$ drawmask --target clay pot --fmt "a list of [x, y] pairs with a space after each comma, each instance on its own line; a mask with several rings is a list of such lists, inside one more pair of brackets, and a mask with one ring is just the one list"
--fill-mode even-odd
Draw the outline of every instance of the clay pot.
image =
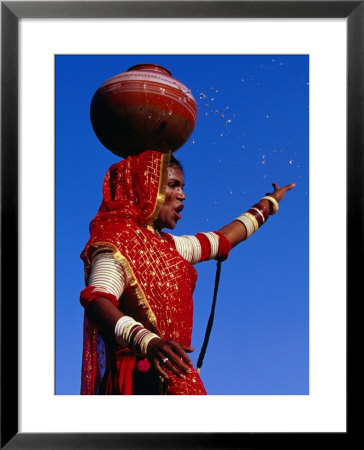
[[104, 146], [119, 156], [126, 157], [130, 155], [135, 155], [145, 150], [152, 149], [164, 152], [170, 151], [174, 152], [184, 144], [192, 133], [196, 122], [197, 112], [196, 102], [187, 87], [173, 77], [168, 70], [160, 66], [152, 64], [142, 64], [131, 67], [125, 72], [114, 76], [101, 85], [94, 95], [91, 104], [90, 115], [93, 128], [97, 136]]

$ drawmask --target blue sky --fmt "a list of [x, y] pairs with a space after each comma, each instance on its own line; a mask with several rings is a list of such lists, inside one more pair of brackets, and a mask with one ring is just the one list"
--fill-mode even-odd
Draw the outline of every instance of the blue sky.
[[[213, 395], [304, 395], [309, 393], [309, 281], [308, 277], [309, 137], [309, 57], [303, 55], [56, 55], [56, 73], [56, 327], [56, 394], [79, 394], [82, 345], [83, 310], [79, 303], [79, 293], [83, 287], [83, 265], [79, 256], [88, 238], [88, 224], [96, 213], [101, 201], [101, 186], [106, 170], [120, 159], [104, 147], [93, 132], [89, 116], [90, 101], [97, 88], [107, 79], [139, 63], [157, 63], [167, 68], [190, 89], [198, 104], [198, 120], [192, 136], [175, 154], [184, 166], [187, 197], [183, 217], [173, 234], [190, 234], [218, 229], [245, 211], [272, 189], [272, 181], [282, 186], [295, 181], [297, 187], [287, 195], [280, 205], [280, 210], [253, 236], [232, 250], [230, 258], [223, 263], [214, 325], [201, 373], [207, 392]], [[192, 358], [196, 364], [203, 339], [212, 299], [216, 262], [212, 261], [196, 265], [199, 276], [194, 297], [195, 311], [192, 344], [196, 348]]]

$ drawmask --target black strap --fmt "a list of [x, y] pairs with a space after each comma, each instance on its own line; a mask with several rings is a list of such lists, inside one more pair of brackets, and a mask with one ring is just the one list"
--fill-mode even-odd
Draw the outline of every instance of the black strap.
[[216, 304], [217, 294], [219, 284], [221, 269], [221, 261], [217, 261], [217, 266], [215, 278], [215, 282], [213, 298], [211, 310], [207, 326], [203, 343], [198, 360], [197, 365], [198, 371], [202, 366], [203, 361], [206, 351], [213, 324], [215, 308]]

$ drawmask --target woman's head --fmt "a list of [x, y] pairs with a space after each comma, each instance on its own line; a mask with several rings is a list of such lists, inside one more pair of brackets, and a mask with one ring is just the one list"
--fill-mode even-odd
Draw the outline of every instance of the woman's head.
[[[97, 224], [101, 222], [114, 222], [119, 220], [130, 219], [142, 225], [153, 224], [158, 229], [175, 227], [183, 207], [182, 203], [185, 198], [183, 191], [184, 182], [181, 163], [174, 157], [152, 150], [148, 150], [136, 156], [129, 157], [110, 167], [105, 177], [103, 187], [103, 201], [96, 216], [90, 224], [90, 232], [94, 230]], [[168, 178], [164, 205], [160, 206], [160, 176], [162, 167]]]
[[186, 199], [186, 197], [183, 191], [184, 183], [182, 164], [172, 155], [171, 156], [168, 171], [168, 177], [165, 200], [159, 212], [157, 220], [155, 222], [155, 227], [160, 230], [163, 228], [174, 229], [181, 218], [181, 211], [183, 210], [184, 206], [182, 202]]

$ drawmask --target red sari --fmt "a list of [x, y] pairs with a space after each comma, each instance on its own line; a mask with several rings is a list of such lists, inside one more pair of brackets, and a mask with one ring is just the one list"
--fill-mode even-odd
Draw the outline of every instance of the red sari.
[[[105, 177], [103, 188], [103, 201], [98, 213], [90, 226], [91, 236], [81, 255], [85, 265], [86, 281], [89, 276], [93, 253], [101, 247], [112, 249], [114, 258], [121, 262], [131, 282], [119, 300], [110, 295], [110, 300], [126, 315], [130, 316], [164, 339], [171, 339], [187, 346], [191, 344], [193, 310], [193, 293], [197, 277], [195, 268], [177, 252], [173, 239], [168, 234], [155, 232], [150, 226], [157, 217], [164, 200], [169, 160], [169, 155], [149, 150], [137, 156], [129, 157], [110, 168]], [[85, 317], [81, 394], [133, 394], [133, 378], [145, 372], [133, 351], [115, 346], [106, 348], [108, 367], [102, 386], [97, 361], [97, 348], [96, 344], [98, 329]], [[198, 374], [194, 371], [183, 380], [170, 373], [171, 382], [167, 385], [159, 379], [160, 387], [165, 393], [175, 395], [205, 395], [206, 391]], [[85, 306], [94, 298], [103, 293], [95, 292], [92, 287], [87, 287], [81, 294], [81, 303]], [[147, 373], [157, 379], [152, 366]]]

